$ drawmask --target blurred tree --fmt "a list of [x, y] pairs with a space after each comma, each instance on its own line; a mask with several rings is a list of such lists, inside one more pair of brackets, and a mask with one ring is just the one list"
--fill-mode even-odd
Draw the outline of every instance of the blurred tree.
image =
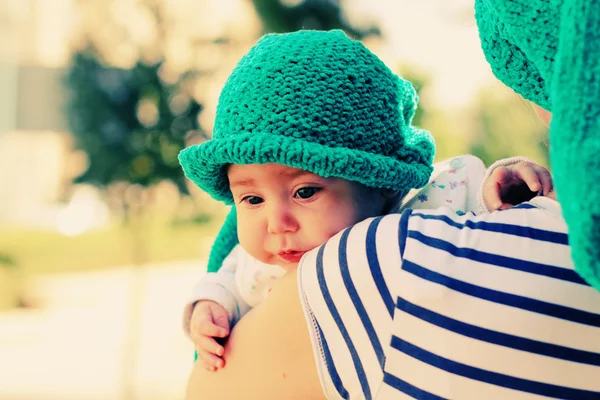
[[545, 166], [548, 165], [547, 129], [537, 117], [527, 102], [499, 83], [479, 90], [470, 107], [464, 110], [447, 110], [434, 108], [428, 101], [428, 91], [432, 82], [432, 77], [418, 68], [410, 65], [401, 65], [399, 75], [413, 83], [420, 99], [412, 124], [430, 131], [435, 138], [436, 146], [436, 162], [462, 154], [472, 154], [481, 158], [487, 166], [500, 159], [518, 155], [526, 156]]
[[[186, 182], [177, 158], [179, 152], [186, 146], [187, 138], [191, 132], [201, 133], [198, 118], [202, 108], [192, 95], [193, 71], [178, 74], [175, 78], [165, 70], [166, 56], [165, 42], [168, 28], [163, 9], [166, 3], [159, 0], [148, 0], [129, 4], [137, 14], [126, 15], [114, 11], [121, 3], [113, 1], [98, 0], [77, 3], [84, 19], [79, 46], [73, 53], [65, 81], [70, 95], [67, 112], [70, 129], [77, 147], [87, 153], [88, 168], [74, 181], [93, 184], [102, 190], [113, 205], [118, 204], [123, 210], [131, 247], [133, 265], [142, 266], [147, 260], [144, 234], [145, 228], [145, 216], [152, 185], [164, 180], [173, 182], [182, 194], [187, 194]], [[132, 278], [127, 334], [122, 369], [122, 399], [135, 399], [135, 379], [141, 328], [143, 294], [145, 289], [145, 276], [138, 267]], [[108, 62], [106, 52], [128, 45], [134, 49], [128, 53], [138, 57], [127, 67], [116, 67]], [[154, 39], [136, 48], [136, 41], [128, 37], [127, 24], [146, 27], [146, 35]], [[115, 42], [107, 45], [107, 37]], [[112, 37], [115, 31], [122, 33]]]
[[538, 118], [529, 104], [519, 96], [508, 89], [503, 87], [499, 88], [494, 86], [481, 90], [474, 102], [471, 110], [474, 130], [470, 144], [470, 153], [479, 157], [488, 165], [499, 159], [518, 155], [529, 157], [544, 166], [548, 166], [547, 128]]
[[116, 182], [126, 182], [146, 187], [162, 180], [169, 180], [176, 184], [182, 193], [187, 193], [184, 177], [177, 159], [178, 152], [186, 146], [186, 136], [190, 131], [199, 130], [198, 117], [202, 107], [186, 91], [186, 84], [193, 74], [185, 74], [172, 84], [166, 83], [160, 77], [162, 61], [152, 64], [147, 64], [140, 60], [129, 70], [112, 68], [103, 64], [101, 55], [90, 42], [88, 47], [73, 54], [66, 79], [70, 94], [68, 117], [71, 131], [76, 140], [76, 145], [88, 155], [89, 167], [75, 181], [89, 183], [104, 188]]
[[2, 300], [8, 301], [9, 304], [0, 304], [0, 309], [4, 307], [8, 308], [15, 307], [25, 307], [29, 306], [25, 294], [25, 282], [23, 270], [17, 263], [13, 257], [6, 253], [0, 253], [0, 270], [4, 270], [5, 274], [10, 284], [3, 287], [9, 292], [7, 293], [3, 293], [4, 297]]
[[303, 29], [316, 29], [320, 30], [343, 29], [349, 36], [360, 39], [373, 35], [377, 36], [381, 34], [379, 29], [375, 24], [362, 28], [354, 25], [344, 17], [343, 6], [339, 0], [301, 0], [297, 1], [283, 0], [252, 0], [255, 8], [263, 23], [264, 32], [273, 33], [291, 32]]
[[452, 123], [445, 110], [436, 109], [430, 102], [429, 91], [433, 82], [433, 78], [430, 74], [419, 68], [413, 65], [404, 64], [399, 67], [399, 75], [412, 83], [419, 97], [418, 106], [413, 119], [412, 124], [427, 130], [433, 135], [436, 145], [436, 152], [435, 161], [441, 161], [465, 152], [465, 148], [468, 147], [463, 138], [458, 140], [455, 139], [461, 136], [456, 126]]

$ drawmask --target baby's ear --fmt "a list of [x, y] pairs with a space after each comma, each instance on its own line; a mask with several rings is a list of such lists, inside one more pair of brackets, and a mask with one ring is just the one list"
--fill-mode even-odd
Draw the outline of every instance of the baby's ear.
[[398, 196], [398, 195], [400, 191], [399, 190], [387, 189], [380, 189], [380, 192], [383, 198], [388, 199], [393, 199]]
[[388, 189], [380, 189], [380, 194], [383, 200], [383, 205], [382, 214], [388, 214], [397, 210], [401, 203], [403, 196], [404, 198], [404, 193], [398, 190]]

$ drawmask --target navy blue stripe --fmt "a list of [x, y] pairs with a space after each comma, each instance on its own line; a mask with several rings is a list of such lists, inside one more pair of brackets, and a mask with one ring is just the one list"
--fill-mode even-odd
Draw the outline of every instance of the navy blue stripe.
[[528, 209], [539, 208], [531, 204], [527, 203], [521, 203], [521, 204], [514, 206], [507, 210], [516, 209]]
[[408, 221], [411, 215], [413, 214], [411, 209], [406, 209], [402, 214], [399, 225], [398, 232], [399, 245], [400, 249], [400, 254], [401, 258], [404, 258], [404, 252], [406, 244], [407, 237], [408, 231]]
[[555, 398], [568, 399], [600, 399], [600, 392], [595, 392], [538, 382], [498, 373], [481, 369], [464, 364], [439, 356], [394, 336], [391, 342], [392, 347], [418, 360], [450, 373], [458, 375], [478, 381], [519, 391]]
[[378, 259], [376, 240], [376, 235], [378, 227], [382, 217], [378, 217], [373, 220], [369, 226], [366, 238], [366, 251], [368, 263], [371, 271], [371, 274], [390, 316], [393, 317], [395, 305], [382, 273]]
[[[345, 399], [349, 399], [349, 395], [342, 382], [334, 363], [325, 337], [317, 320], [313, 319], [315, 322], [318, 333], [323, 354], [329, 375], [335, 388], [340, 396]], [[312, 316], [312, 310], [311, 313]]]
[[453, 290], [488, 301], [513, 307], [561, 319], [596, 327], [600, 327], [600, 315], [585, 311], [580, 310], [573, 308], [516, 295], [485, 288], [461, 281], [424, 268], [404, 259], [402, 268], [406, 271], [429, 281], [443, 285]]
[[[383, 349], [372, 323], [351, 278], [349, 271], [347, 259], [347, 245], [349, 233], [351, 232], [351, 228], [344, 230], [340, 239], [339, 250], [338, 254], [339, 258], [340, 269], [343, 281], [354, 306], [363, 324], [365, 330], [372, 344], [373, 348], [382, 370], [385, 361], [385, 357]], [[368, 386], [368, 382], [364, 383]]]
[[322, 245], [319, 249], [316, 260], [317, 264], [317, 275], [321, 292], [331, 314], [338, 327], [351, 355], [355, 369], [363, 390], [366, 399], [372, 399], [371, 394], [364, 368], [354, 345], [344, 324], [332, 298], [326, 282], [323, 270], [323, 256], [325, 245]]
[[412, 385], [407, 382], [400, 379], [388, 373], [385, 373], [383, 381], [390, 386], [404, 393], [413, 398], [421, 400], [445, 400], [444, 398], [425, 391]]
[[444, 215], [438, 215], [424, 214], [415, 212], [413, 215], [426, 220], [438, 220], [444, 222], [449, 225], [456, 228], [461, 229], [467, 228], [475, 230], [481, 230], [528, 238], [540, 241], [564, 245], [568, 245], [568, 234], [538, 229], [526, 226], [498, 223], [480, 221], [466, 220], [462, 223], [454, 220], [448, 216]]
[[564, 360], [597, 366], [600, 366], [600, 354], [534, 340], [490, 330], [462, 322], [442, 315], [409, 302], [399, 297], [397, 303], [397, 308], [431, 324], [462, 335], [497, 345]]
[[407, 236], [418, 241], [428, 246], [442, 250], [458, 258], [464, 258], [501, 267], [544, 276], [587, 286], [590, 286], [573, 270], [524, 260], [480, 251], [470, 248], [464, 248], [458, 247], [451, 243], [437, 238], [433, 238], [425, 235], [420, 232], [410, 230]]

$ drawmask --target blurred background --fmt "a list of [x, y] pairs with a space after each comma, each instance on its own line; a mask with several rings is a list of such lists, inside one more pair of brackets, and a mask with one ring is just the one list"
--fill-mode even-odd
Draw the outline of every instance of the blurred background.
[[176, 160], [181, 148], [210, 138], [219, 90], [238, 59], [266, 32], [340, 28], [363, 42], [396, 72], [416, 84], [421, 100], [415, 123], [433, 132], [437, 143], [437, 160], [471, 152], [488, 164], [504, 156], [525, 155], [547, 166], [546, 131], [526, 102], [494, 79], [480, 50], [471, 0], [73, 0], [0, 0], [0, 399], [77, 400], [173, 400], [182, 398], [193, 358], [192, 347], [181, 331], [181, 314], [188, 290], [204, 272], [208, 250], [227, 210], [187, 184]]

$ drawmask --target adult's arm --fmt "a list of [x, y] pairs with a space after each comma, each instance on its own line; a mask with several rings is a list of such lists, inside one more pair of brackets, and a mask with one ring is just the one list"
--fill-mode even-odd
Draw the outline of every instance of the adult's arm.
[[307, 325], [298, 294], [297, 273], [288, 273], [273, 289], [267, 299], [244, 317], [235, 327], [225, 347], [226, 367], [216, 372], [209, 372], [196, 363], [189, 379], [186, 400], [215, 399], [234, 399], [241, 398], [249, 400], [278, 399], [284, 400], [299, 399], [311, 400], [324, 398], [319, 381]]

